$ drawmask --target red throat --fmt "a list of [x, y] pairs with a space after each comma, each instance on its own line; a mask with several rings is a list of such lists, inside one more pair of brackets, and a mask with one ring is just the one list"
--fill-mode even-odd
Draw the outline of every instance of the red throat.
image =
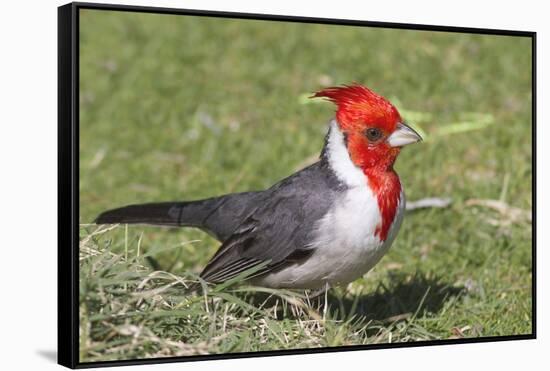
[[398, 175], [393, 171], [383, 172], [379, 172], [374, 170], [364, 170], [367, 179], [367, 183], [376, 197], [381, 216], [381, 221], [375, 230], [375, 234], [384, 242], [387, 238], [391, 227], [396, 215], [401, 193], [401, 185]]
[[399, 148], [381, 148], [379, 152], [372, 149], [367, 150], [365, 146], [358, 145], [354, 146], [353, 142], [353, 138], [348, 138], [348, 149], [352, 161], [360, 167], [365, 175], [367, 184], [373, 192], [377, 199], [382, 220], [380, 225], [376, 228], [375, 233], [382, 241], [386, 240], [388, 233], [396, 214], [401, 191], [401, 186], [398, 175], [393, 169], [394, 162], [399, 152]]

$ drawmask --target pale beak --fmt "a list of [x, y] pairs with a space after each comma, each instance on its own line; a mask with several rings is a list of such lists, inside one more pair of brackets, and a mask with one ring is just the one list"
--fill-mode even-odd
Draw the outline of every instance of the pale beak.
[[405, 123], [398, 123], [397, 127], [395, 130], [387, 139], [388, 144], [392, 147], [402, 147], [406, 145], [418, 142], [422, 140], [422, 137], [413, 129]]

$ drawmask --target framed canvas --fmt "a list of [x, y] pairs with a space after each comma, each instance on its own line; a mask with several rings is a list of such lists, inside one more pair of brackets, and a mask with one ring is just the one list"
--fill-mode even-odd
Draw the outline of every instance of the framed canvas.
[[535, 116], [536, 32], [484, 29], [84, 3], [71, 3], [58, 8], [59, 225], [58, 236], [58, 363], [73, 368], [281, 355], [525, 339], [536, 338], [535, 287]]

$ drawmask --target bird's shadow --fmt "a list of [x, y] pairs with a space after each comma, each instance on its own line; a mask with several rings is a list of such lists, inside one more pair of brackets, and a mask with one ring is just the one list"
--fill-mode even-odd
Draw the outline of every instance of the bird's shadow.
[[464, 293], [464, 288], [455, 286], [442, 280], [441, 278], [419, 273], [408, 277], [404, 274], [391, 274], [388, 284], [380, 283], [374, 291], [363, 295], [341, 295], [337, 294], [329, 295], [329, 305], [339, 308], [335, 314], [337, 318], [344, 319], [352, 315], [362, 316], [370, 320], [388, 322], [399, 321], [424, 312], [437, 313], [442, 310], [446, 302]]
[[[369, 320], [385, 322], [394, 322], [407, 319], [422, 312], [437, 313], [442, 309], [446, 302], [462, 294], [465, 289], [446, 282], [441, 278], [417, 272], [415, 275], [391, 274], [387, 283], [380, 283], [375, 290], [365, 294], [346, 294], [341, 290], [329, 290], [326, 297], [326, 303], [332, 319], [337, 320], [345, 320], [354, 316], [359, 316]], [[259, 293], [246, 295], [246, 299], [251, 305], [267, 307], [279, 300], [276, 296]], [[324, 311], [325, 295], [321, 294], [317, 297], [308, 301], [308, 305], [320, 313]], [[288, 318], [293, 316], [291, 311], [279, 312], [277, 318]]]

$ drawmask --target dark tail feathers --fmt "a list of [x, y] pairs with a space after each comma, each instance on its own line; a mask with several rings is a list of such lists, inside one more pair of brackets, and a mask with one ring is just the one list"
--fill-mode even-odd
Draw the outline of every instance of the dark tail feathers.
[[132, 205], [106, 211], [100, 214], [95, 221], [96, 224], [113, 224], [117, 223], [138, 224], [145, 224], [171, 226], [190, 226], [201, 227], [204, 219], [208, 211], [204, 204], [204, 200], [194, 202], [172, 202], [152, 203]]
[[168, 202], [131, 205], [107, 211], [99, 215], [95, 220], [95, 224], [114, 224], [118, 223], [135, 224], [145, 224], [167, 226], [184, 226], [200, 228], [212, 234], [221, 241], [225, 240], [257, 205], [258, 199], [262, 197], [262, 192], [248, 192], [244, 193], [237, 193], [208, 199], [185, 202]]

